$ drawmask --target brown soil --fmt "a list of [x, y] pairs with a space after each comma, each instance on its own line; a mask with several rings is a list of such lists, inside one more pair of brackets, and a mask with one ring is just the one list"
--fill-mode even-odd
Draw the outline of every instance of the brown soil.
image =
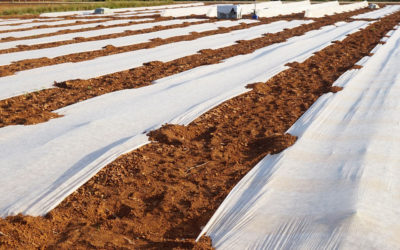
[[323, 26], [337, 22], [339, 20], [344, 20], [355, 13], [353, 12], [322, 19], [310, 24], [287, 30], [274, 34], [269, 34], [264, 37], [246, 41], [227, 47], [215, 50], [204, 50], [199, 54], [189, 56], [165, 63], [159, 62], [154, 62], [148, 63], [141, 67], [100, 77], [87, 80], [78, 80], [59, 83], [56, 83], [57, 88], [43, 90], [3, 100], [0, 101], [0, 127], [18, 124], [36, 124], [58, 116], [53, 111], [71, 104], [110, 92], [124, 89], [140, 87], [148, 85], [155, 80], [203, 65], [218, 63], [227, 58], [237, 55], [250, 53], [258, 49], [274, 43], [282, 42], [291, 37], [301, 35], [308, 31], [317, 29]]
[[295, 137], [284, 133], [319, 96], [327, 92], [340, 90], [330, 86], [343, 73], [354, 66], [357, 61], [368, 54], [384, 35], [400, 22], [400, 12], [387, 17], [365, 29], [351, 35], [342, 42], [337, 42], [317, 53], [303, 63], [291, 63], [291, 68], [277, 75], [265, 83], [258, 83], [249, 85], [252, 91], [227, 101], [198, 118], [188, 126], [166, 125], [162, 128], [149, 134], [155, 142], [122, 156], [102, 170], [93, 178], [71, 195], [45, 217], [15, 216], [0, 220], [0, 246], [5, 249], [21, 248], [26, 249], [43, 248], [58, 249], [115, 248], [140, 249], [144, 248], [159, 249], [207, 247], [210, 243], [209, 239], [204, 239], [198, 246], [194, 242], [195, 238], [233, 186], [261, 159], [267, 154], [280, 152], [294, 143]]

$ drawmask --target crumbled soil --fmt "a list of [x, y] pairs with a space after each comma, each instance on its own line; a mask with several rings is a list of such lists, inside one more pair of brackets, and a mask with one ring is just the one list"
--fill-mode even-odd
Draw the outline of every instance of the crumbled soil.
[[99, 173], [66, 199], [56, 208], [44, 217], [12, 216], [0, 220], [0, 247], [4, 249], [22, 248], [27, 249], [43, 248], [56, 249], [118, 248], [125, 249], [188, 249], [192, 248], [205, 249], [210, 248], [211, 242], [209, 238], [204, 238], [198, 245], [194, 241], [201, 229], [206, 223], [232, 188], [254, 165], [266, 155], [280, 152], [295, 142], [296, 138], [284, 132], [321, 96], [328, 92], [341, 90], [332, 87], [332, 83], [342, 74], [353, 67], [358, 60], [367, 55], [378, 44], [380, 39], [400, 21], [400, 12], [384, 18], [380, 21], [318, 52], [303, 63], [291, 63], [289, 69], [280, 73], [265, 83], [250, 84], [251, 91], [227, 101], [206, 113], [187, 126], [167, 125], [149, 134], [154, 142], [122, 156], [104, 168]]
[[[203, 65], [214, 64], [233, 56], [251, 53], [257, 49], [276, 43], [282, 42], [291, 37], [301, 35], [311, 30], [319, 29], [320, 27], [335, 23], [340, 20], [346, 20], [348, 17], [358, 13], [366, 12], [362, 10], [356, 12], [337, 15], [328, 18], [320, 19], [310, 24], [305, 25], [273, 34], [268, 34], [263, 37], [247, 41], [241, 41], [237, 44], [219, 49], [213, 50], [210, 49], [202, 50], [201, 53], [177, 59], [166, 63], [160, 62], [150, 62], [141, 67], [133, 69], [86, 80], [74, 80], [55, 84], [58, 88], [47, 89], [3, 100], [0, 100], [0, 127], [11, 125], [22, 125], [34, 124], [46, 121], [59, 116], [51, 111], [100, 95], [114, 91], [140, 87], [150, 85], [152, 81], [184, 71]], [[250, 26], [243, 23], [240, 27], [223, 28], [218, 31], [207, 31], [206, 34], [215, 34], [218, 32], [227, 32], [227, 30], [236, 29]], [[163, 40], [172, 42], [178, 39], [192, 39], [197, 36], [202, 36], [202, 33], [188, 35], [183, 38], [175, 37]], [[80, 53], [94, 58], [99, 51], [90, 53]], [[160, 38], [158, 42], [163, 42]]]

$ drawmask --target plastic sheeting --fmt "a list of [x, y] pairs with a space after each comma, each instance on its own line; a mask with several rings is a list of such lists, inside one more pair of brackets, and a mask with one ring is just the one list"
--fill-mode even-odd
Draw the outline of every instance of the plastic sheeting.
[[[56, 25], [75, 24], [73, 23], [80, 22], [98, 21], [102, 21], [106, 20], [104, 18], [98, 19], [78, 19], [68, 20], [54, 21], [48, 22], [50, 21], [43, 20], [40, 22], [25, 23], [20, 25], [10, 25], [0, 26], [0, 31], [11, 30], [21, 29], [32, 28], [36, 28], [40, 26], [47, 25], [51, 26]], [[2, 24], [1, 22], [0, 25]]]
[[377, 19], [382, 18], [384, 17], [400, 10], [400, 5], [388, 5], [383, 8], [373, 11], [362, 14], [353, 17], [351, 18], [358, 19]]
[[136, 44], [148, 42], [152, 39], [159, 38], [163, 39], [176, 36], [188, 35], [192, 32], [201, 32], [218, 29], [220, 27], [230, 27], [245, 22], [243, 19], [238, 21], [222, 21], [214, 23], [206, 23], [179, 28], [170, 29], [147, 33], [120, 37], [110, 39], [100, 40], [64, 45], [56, 47], [34, 50], [15, 52], [14, 53], [0, 54], [0, 65], [6, 65], [12, 62], [22, 60], [39, 58], [43, 57], [52, 58], [65, 55], [84, 52], [88, 51], [99, 50], [108, 45], [111, 45], [116, 47]]
[[159, 15], [162, 13], [160, 12], [153, 12], [149, 13], [137, 13], [125, 14], [117, 15], [120, 17], [131, 17], [146, 16]]
[[[189, 8], [175, 9], [170, 9], [163, 11], [162, 16], [167, 16], [178, 17], [192, 15], [206, 15], [209, 17], [217, 17], [217, 7], [218, 5], [209, 5], [207, 6], [193, 7]], [[242, 11], [242, 15], [246, 15], [250, 14], [254, 12], [256, 6], [257, 10], [261, 10], [267, 8], [274, 8], [281, 7], [282, 5], [281, 1], [273, 1], [271, 2], [261, 2], [256, 4], [240, 4], [240, 6]], [[219, 4], [219, 5], [223, 5], [224, 4]]]
[[280, 1], [271, 1], [267, 2], [258, 2], [255, 4], [242, 4], [240, 5], [242, 9], [242, 15], [248, 15], [253, 13], [255, 8], [258, 10], [270, 8], [277, 8], [282, 6], [282, 2]]
[[216, 8], [216, 5], [212, 5], [210, 6], [200, 6], [185, 8], [167, 9], [162, 12], [161, 15], [162, 16], [180, 17], [194, 15], [207, 15], [212, 8]]
[[352, 70], [343, 75], [334, 85], [345, 87], [341, 92], [323, 95], [289, 130], [290, 134], [298, 136], [297, 143], [279, 154], [266, 157], [251, 170], [233, 189], [203, 230], [212, 238], [213, 244], [217, 249], [386, 249], [400, 249], [399, 231], [400, 227], [400, 168], [400, 142], [399, 138], [400, 130], [400, 70], [400, 30], [396, 30], [383, 46], [379, 45], [371, 58], [367, 58], [360, 61], [363, 66], [360, 70]]
[[107, 164], [120, 155], [148, 142], [146, 133], [166, 123], [187, 124], [211, 108], [232, 97], [248, 91], [245, 87], [248, 83], [264, 81], [286, 68], [285, 63], [296, 60], [301, 62], [320, 49], [329, 45], [332, 40], [342, 40], [347, 34], [366, 22], [355, 22], [334, 26], [328, 26], [321, 29], [309, 32], [302, 36], [292, 38], [283, 43], [276, 44], [257, 50], [250, 54], [233, 57], [221, 63], [200, 67], [156, 81], [152, 86], [114, 92], [69, 106], [57, 111], [62, 117], [41, 124], [26, 126], [9, 126], [0, 129], [0, 182], [3, 186], [0, 190], [0, 215], [4, 216], [21, 212], [26, 214], [41, 215], [49, 211]]
[[0, 38], [11, 37], [19, 38], [37, 35], [39, 35], [56, 32], [64, 30], [74, 30], [88, 28], [93, 28], [100, 25], [104, 25], [106, 29], [107, 27], [108, 26], [122, 24], [126, 24], [132, 22], [137, 22], [150, 21], [155, 19], [147, 18], [141, 18], [143, 19], [138, 19], [130, 20], [126, 19], [118, 20], [107, 21], [103, 22], [86, 24], [74, 25], [61, 27], [45, 28], [37, 29], [22, 31], [16, 31], [12, 32], [0, 33]]
[[309, 8], [310, 8], [311, 5], [309, 0], [305, 0], [307, 1], [302, 1], [284, 4], [265, 9], [261, 9], [257, 11], [257, 15], [260, 17], [273, 17], [281, 15], [286, 15], [303, 12], [304, 11]]
[[[179, 4], [167, 5], [153, 6], [141, 7], [129, 8], [125, 8], [111, 9], [114, 11], [130, 11], [151, 10], [155, 10], [173, 8], [181, 8], [195, 6], [200, 6], [205, 4], [200, 2], [201, 3], [195, 3]], [[61, 16], [82, 15], [91, 15], [93, 14], [93, 10], [91, 11], [77, 11], [59, 12], [43, 13], [39, 16], [44, 17], [57, 17]]]
[[47, 37], [30, 39], [5, 42], [0, 43], [0, 49], [6, 49], [15, 47], [19, 45], [32, 45], [48, 43], [62, 41], [71, 40], [77, 37], [84, 37], [86, 38], [99, 36], [104, 35], [119, 33], [123, 32], [127, 30], [133, 31], [138, 30], [150, 28], [157, 26], [164, 26], [177, 24], [181, 24], [187, 22], [198, 22], [202, 19], [178, 19], [176, 20], [170, 20], [157, 22], [137, 24], [126, 26], [99, 29], [97, 30], [77, 32], [59, 35], [56, 35]]
[[[163, 10], [162, 16], [171, 16], [176, 17], [192, 15], [206, 15], [209, 17], [217, 17], [217, 5], [209, 5], [207, 6], [193, 7], [189, 8]], [[282, 5], [282, 1], [274, 1], [272, 2], [262, 2], [255, 4], [240, 4], [242, 11], [242, 15], [248, 15], [254, 12], [254, 8], [257, 8], [257, 10], [262, 10], [268, 8], [278, 8], [283, 6], [288, 7], [292, 6], [297, 6], [300, 4]], [[223, 4], [218, 4], [221, 5]]]
[[53, 87], [54, 81], [58, 82], [75, 79], [87, 79], [126, 70], [140, 66], [144, 63], [152, 61], [169, 61], [197, 53], [200, 49], [215, 49], [231, 45], [240, 40], [250, 40], [259, 37], [268, 32], [272, 33], [281, 31], [286, 28], [290, 28], [299, 26], [310, 21], [279, 21], [273, 23], [255, 26], [247, 29], [234, 31], [227, 33], [209, 36], [189, 41], [185, 41], [168, 44], [160, 46], [154, 48], [138, 50], [96, 58], [92, 60], [74, 63], [66, 63], [49, 66], [18, 72], [14, 75], [0, 78], [0, 99], [3, 99], [41, 89]]
[[0, 25], [0, 26], [7, 25], [17, 25], [24, 24], [32, 22], [49, 21], [60, 20], [60, 18], [48, 18], [44, 19], [5, 19], [1, 20]]
[[305, 11], [305, 17], [311, 18], [315, 18], [346, 12], [353, 11], [359, 9], [368, 7], [368, 2], [366, 1], [365, 1], [357, 3], [340, 5], [324, 6], [320, 8], [311, 8]]

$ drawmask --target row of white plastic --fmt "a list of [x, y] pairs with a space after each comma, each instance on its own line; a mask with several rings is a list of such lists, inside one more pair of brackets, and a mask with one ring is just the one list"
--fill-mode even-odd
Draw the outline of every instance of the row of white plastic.
[[[205, 4], [201, 2], [197, 2], [199, 3], [178, 4], [169, 5], [155, 6], [142, 7], [128, 8], [113, 9], [113, 11], [133, 11], [152, 10], [160, 10], [172, 8], [181, 8], [195, 6], [200, 6]], [[44, 13], [39, 16], [43, 17], [59, 17], [63, 16], [82, 15], [92, 15], [94, 11], [70, 11], [66, 12], [58, 12]]]
[[0, 23], [1, 27], [3, 25], [16, 25], [28, 23], [34, 22], [51, 21], [56, 21], [61, 19], [59, 18], [48, 18], [44, 19], [1, 19]]
[[366, 1], [356, 3], [340, 5], [337, 1], [333, 2], [332, 3], [331, 1], [332, 5], [319, 8], [311, 8], [306, 10], [305, 13], [305, 17], [314, 18], [322, 17], [324, 16], [353, 11], [364, 8], [368, 7], [368, 2]]
[[88, 38], [104, 35], [114, 34], [121, 33], [125, 31], [134, 31], [143, 29], [152, 28], [156, 26], [165, 26], [177, 24], [196, 22], [202, 21], [202, 19], [177, 19], [175, 20], [170, 20], [157, 22], [137, 24], [133, 24], [128, 26], [124, 26], [108, 28], [99, 29], [88, 31], [77, 32], [38, 38], [5, 42], [0, 43], [0, 49], [6, 49], [13, 48], [19, 45], [35, 45], [55, 42], [71, 40], [77, 37], [81, 37]]
[[400, 70], [400, 29], [388, 33], [392, 37], [385, 39], [386, 44], [377, 46], [373, 51], [373, 57], [363, 59], [358, 63], [364, 68], [349, 71], [336, 81], [334, 85], [344, 87], [341, 92], [323, 95], [287, 132], [299, 138], [295, 144], [278, 155], [268, 155], [260, 162], [236, 185], [205, 227], [203, 232], [212, 237], [213, 246], [219, 249], [378, 249], [386, 250], [400, 249], [399, 233], [400, 225], [400, 168], [400, 137]]
[[81, 24], [69, 26], [56, 27], [36, 29], [32, 29], [23, 31], [19, 31], [0, 33], [0, 39], [8, 37], [20, 38], [51, 33], [57, 32], [65, 30], [75, 30], [89, 28], [93, 28], [102, 25], [106, 28], [109, 26], [117, 25], [121, 24], [125, 24], [133, 22], [137, 22], [150, 21], [154, 19], [146, 18], [141, 18], [143, 19], [138, 19], [128, 20], [130, 19], [112, 20], [108, 21], [91, 23], [87, 24]]
[[[309, 32], [302, 36], [292, 38], [287, 41], [259, 49], [250, 54], [232, 57], [218, 64], [203, 66], [156, 81], [150, 86], [111, 93], [72, 105], [57, 111], [62, 117], [40, 124], [28, 126], [9, 126], [0, 129], [0, 216], [21, 213], [33, 215], [42, 215], [49, 211], [106, 165], [122, 154], [149, 142], [145, 133], [166, 123], [186, 124], [213, 107], [228, 99], [247, 91], [245, 87], [249, 83], [265, 81], [277, 73], [287, 68], [284, 64], [294, 61], [302, 61], [321, 49], [330, 45], [332, 40], [339, 40], [367, 24], [364, 20], [350, 23], [341, 23], [324, 27], [322, 29]], [[242, 39], [253, 37], [252, 29], [230, 33], [234, 38], [227, 34], [173, 44], [166, 46], [156, 54], [149, 56], [149, 60], [157, 60], [161, 53], [174, 55], [188, 49], [190, 44], [195, 51], [201, 48], [214, 48], [216, 39], [221, 39], [217, 47], [229, 45], [241, 35]], [[135, 53], [128, 54], [122, 62], [119, 56], [107, 61], [106, 68], [116, 67], [123, 62], [132, 63], [135, 59]], [[274, 30], [278, 31], [295, 23], [300, 24], [305, 21], [280, 21]], [[91, 69], [83, 64], [76, 76], [85, 78], [91, 70], [104, 70], [95, 68]], [[277, 23], [266, 24], [258, 34], [266, 32]], [[66, 64], [59, 68], [59, 74], [68, 74], [76, 72], [66, 72]], [[45, 78], [49, 73], [45, 70], [36, 77]], [[25, 77], [24, 80], [29, 82], [34, 77]], [[150, 49], [142, 52], [149, 53]]]
[[[209, 17], [216, 17], [217, 15], [217, 6], [219, 5], [207, 5], [209, 6], [192, 7], [188, 8], [174, 9], [170, 9], [164, 10], [161, 14], [161, 16], [166, 16], [179, 17], [191, 15], [205, 15]], [[277, 7], [282, 5], [281, 1], [273, 1], [269, 2], [264, 2], [258, 3], [256, 4], [257, 8], [257, 9], [270, 8]], [[242, 15], [245, 15], [250, 14], [255, 11], [254, 10], [255, 5], [253, 4], [243, 4], [245, 5], [240, 5], [242, 11]]]
[[[272, 17], [282, 15], [286, 15], [303, 12], [312, 6], [308, 0], [307, 0], [305, 1], [295, 2], [291, 3], [283, 4], [279, 6], [271, 8], [266, 8], [257, 10], [257, 15], [260, 17]], [[315, 4], [319, 6], [321, 4]]]
[[375, 11], [369, 12], [352, 17], [352, 18], [357, 19], [378, 19], [399, 11], [400, 11], [400, 5], [388, 5], [383, 8]]
[[184, 41], [167, 44], [148, 49], [144, 49], [101, 57], [81, 62], [73, 63], [66, 63], [49, 66], [18, 72], [14, 75], [0, 78], [0, 100], [44, 88], [52, 88], [54, 81], [64, 81], [74, 79], [87, 79], [126, 70], [140, 66], [144, 63], [152, 61], [161, 61], [166, 62], [190, 55], [195, 54], [200, 50], [205, 49], [215, 49], [228, 46], [234, 44], [239, 40], [250, 40], [259, 37], [268, 32], [272, 33], [281, 31], [285, 28], [293, 28], [305, 23], [305, 21], [294, 21], [288, 22], [284, 21], [274, 22], [274, 23], [255, 26], [247, 29], [237, 30], [228, 33], [220, 34], [204, 37], [189, 41]]
[[299, 2], [284, 4], [273, 8], [261, 9], [256, 12], [259, 17], [272, 17], [282, 15], [286, 15], [298, 13], [305, 12], [305, 17], [311, 18], [315, 18], [346, 12], [352, 11], [364, 8], [368, 6], [368, 2], [365, 1], [358, 3], [339, 5], [339, 1], [334, 1], [317, 4], [312, 4], [308, 1]]
[[97, 50], [101, 50], [104, 46], [111, 45], [117, 47], [131, 45], [148, 42], [152, 39], [157, 38], [163, 39], [175, 36], [189, 35], [192, 32], [201, 32], [218, 29], [220, 27], [231, 27], [247, 21], [243, 20], [233, 21], [227, 20], [213, 23], [206, 23], [179, 28], [163, 30], [154, 32], [120, 37], [109, 39], [91, 41], [79, 43], [75, 43], [61, 46], [34, 50], [15, 52], [14, 53], [0, 54], [0, 66], [9, 64], [16, 61], [39, 58], [43, 57], [52, 58], [65, 55]]
[[72, 25], [77, 22], [82, 22], [99, 21], [103, 21], [106, 19], [102, 18], [99, 18], [95, 19], [74, 19], [66, 20], [50, 21], [32, 22], [28, 23], [24, 23], [17, 25], [1, 25], [1, 22], [0, 25], [0, 31], [13, 30], [20, 29], [33, 28], [37, 28], [44, 25], [48, 26], [59, 25], [63, 25], [68, 24]]
[[[355, 10], [367, 7], [369, 5], [366, 1], [359, 3], [341, 5], [336, 1], [317, 4], [311, 4], [309, 0], [283, 4], [280, 1], [264, 2], [253, 4], [248, 4], [240, 5], [242, 15], [252, 14], [256, 8], [256, 14], [260, 17], [273, 17], [281, 15], [286, 15], [304, 12], [306, 17], [322, 17], [326, 15], [331, 15]], [[191, 15], [206, 15], [209, 17], [217, 17], [217, 5], [194, 7], [178, 9], [169, 9], [162, 12], [161, 16], [171, 16], [175, 17]]]

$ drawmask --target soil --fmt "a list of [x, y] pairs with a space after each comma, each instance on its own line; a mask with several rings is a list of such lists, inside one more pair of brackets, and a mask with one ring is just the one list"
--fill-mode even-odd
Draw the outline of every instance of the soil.
[[[307, 32], [336, 22], [340, 20], [345, 20], [349, 17], [357, 13], [365, 12], [365, 10], [355, 12], [337, 15], [328, 18], [318, 19], [313, 23], [290, 29], [274, 34], [269, 34], [263, 37], [247, 41], [241, 41], [237, 44], [227, 47], [215, 50], [202, 50], [201, 53], [177, 59], [166, 63], [160, 62], [150, 62], [141, 67], [100, 77], [87, 80], [77, 80], [55, 83], [58, 88], [47, 89], [3, 100], [0, 100], [0, 127], [11, 125], [23, 125], [34, 124], [46, 121], [59, 116], [51, 111], [53, 111], [71, 104], [110, 92], [124, 89], [135, 88], [150, 85], [152, 81], [184, 71], [203, 65], [218, 63], [227, 58], [238, 55], [251, 53], [257, 49], [276, 43], [282, 42], [291, 37], [301, 35]], [[244, 24], [237, 27], [227, 28], [223, 28], [218, 31], [208, 31], [202, 33], [211, 34], [215, 34], [218, 32], [227, 32], [228, 30], [249, 27]], [[92, 58], [103, 52], [101, 51], [88, 53], [80, 53], [76, 55], [79, 59], [79, 54], [84, 54]], [[185, 39], [192, 39], [197, 36], [205, 36], [201, 33], [182, 37]], [[183, 38], [177, 37], [165, 39], [165, 43], [176, 41]], [[74, 55], [65, 56], [65, 60], [74, 58]], [[46, 62], [44, 58], [35, 62]], [[161, 39], [157, 43], [164, 43]], [[131, 47], [132, 50], [136, 45]], [[113, 50], [115, 47], [108, 49]], [[55, 59], [51, 61], [55, 63]], [[143, 45], [137, 45], [139, 47]]]
[[[400, 21], [400, 12], [384, 18], [361, 31], [354, 33], [341, 42], [337, 42], [318, 52], [303, 63], [291, 63], [289, 69], [282, 72], [266, 82], [250, 84], [251, 91], [227, 101], [206, 113], [187, 126], [167, 125], [149, 134], [153, 142], [118, 158], [66, 199], [56, 208], [44, 217], [12, 216], [0, 220], [0, 248], [7, 249], [19, 248], [24, 249], [46, 248], [51, 249], [85, 249], [90, 248], [119, 249], [189, 249], [193, 248], [206, 249], [211, 247], [210, 238], [203, 238], [199, 244], [194, 242], [201, 229], [206, 223], [235, 184], [260, 160], [266, 155], [280, 152], [294, 143], [297, 138], [284, 132], [313, 104], [317, 98], [325, 93], [340, 91], [340, 88], [332, 88], [332, 83], [342, 74], [353, 67], [359, 59], [367, 55], [378, 44], [380, 39]], [[259, 38], [265, 43], [239, 43], [235, 48], [244, 53], [269, 42], [269, 38]], [[221, 51], [206, 51], [199, 56], [207, 55], [219, 58]], [[304, 27], [281, 35], [292, 36], [304, 32]], [[157, 68], [165, 64], [155, 63], [148, 65]], [[135, 71], [128, 71], [127, 76]]]

